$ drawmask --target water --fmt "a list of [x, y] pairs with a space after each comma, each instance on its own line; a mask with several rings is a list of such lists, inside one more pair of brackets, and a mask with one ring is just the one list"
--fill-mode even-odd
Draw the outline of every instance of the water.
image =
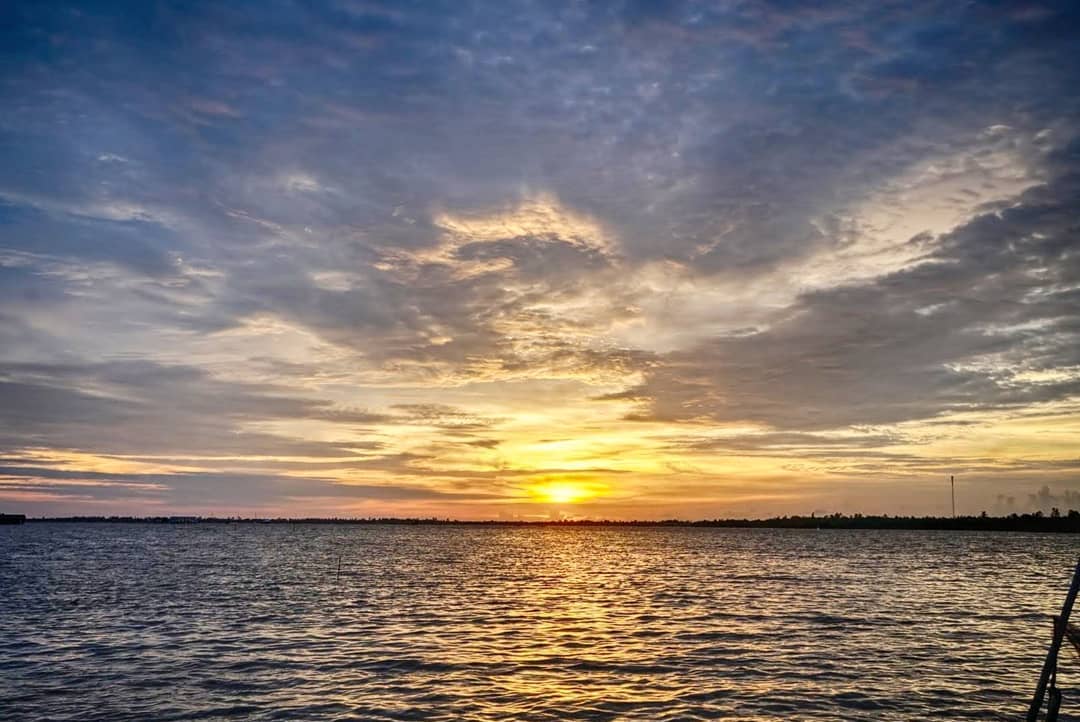
[[[606, 720], [785, 719], [819, 720], [1016, 719], [1027, 707], [1050, 635], [1049, 615], [1059, 610], [1080, 543], [1069, 536], [932, 532], [733, 530], [681, 528], [513, 528], [280, 525], [35, 524], [0, 529], [0, 717], [17, 720], [280, 719]], [[1059, 682], [1066, 690], [1066, 706], [1080, 720], [1080, 661], [1066, 648]]]

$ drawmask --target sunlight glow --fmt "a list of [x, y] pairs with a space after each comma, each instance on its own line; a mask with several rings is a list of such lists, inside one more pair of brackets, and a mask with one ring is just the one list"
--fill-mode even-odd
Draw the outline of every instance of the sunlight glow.
[[541, 500], [548, 503], [561, 504], [568, 504], [578, 502], [596, 495], [597, 491], [592, 488], [572, 482], [551, 482], [533, 487], [532, 492]]

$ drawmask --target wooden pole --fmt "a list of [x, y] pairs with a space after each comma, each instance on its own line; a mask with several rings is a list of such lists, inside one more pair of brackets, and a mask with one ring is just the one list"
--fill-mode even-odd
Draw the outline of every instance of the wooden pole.
[[1078, 561], [1071, 584], [1065, 599], [1060, 616], [1055, 618], [1053, 638], [1047, 654], [1037, 687], [1026, 718], [1026, 722], [1037, 722], [1039, 713], [1046, 695], [1047, 686], [1051, 677], [1056, 670], [1058, 655], [1073, 606], [1080, 588], [1080, 559]]

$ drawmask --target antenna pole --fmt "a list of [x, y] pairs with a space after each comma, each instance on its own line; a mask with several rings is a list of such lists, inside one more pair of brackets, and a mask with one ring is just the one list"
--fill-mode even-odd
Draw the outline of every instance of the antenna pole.
[[955, 493], [955, 479], [952, 474], [950, 477], [951, 492], [952, 510], [952, 516], [955, 520], [956, 516]]

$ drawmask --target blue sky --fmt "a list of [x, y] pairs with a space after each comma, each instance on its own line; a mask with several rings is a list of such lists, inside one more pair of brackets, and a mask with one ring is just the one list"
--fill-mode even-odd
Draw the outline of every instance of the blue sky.
[[1080, 505], [1080, 388], [1078, 206], [1080, 195], [1080, 13], [1072, 3], [805, 3], [752, 1], [705, 3], [298, 3], [9, 3], [0, 14], [0, 504], [37, 513], [399, 514], [477, 517], [757, 515], [822, 511], [945, 512], [944, 478], [958, 473], [968, 511]]

